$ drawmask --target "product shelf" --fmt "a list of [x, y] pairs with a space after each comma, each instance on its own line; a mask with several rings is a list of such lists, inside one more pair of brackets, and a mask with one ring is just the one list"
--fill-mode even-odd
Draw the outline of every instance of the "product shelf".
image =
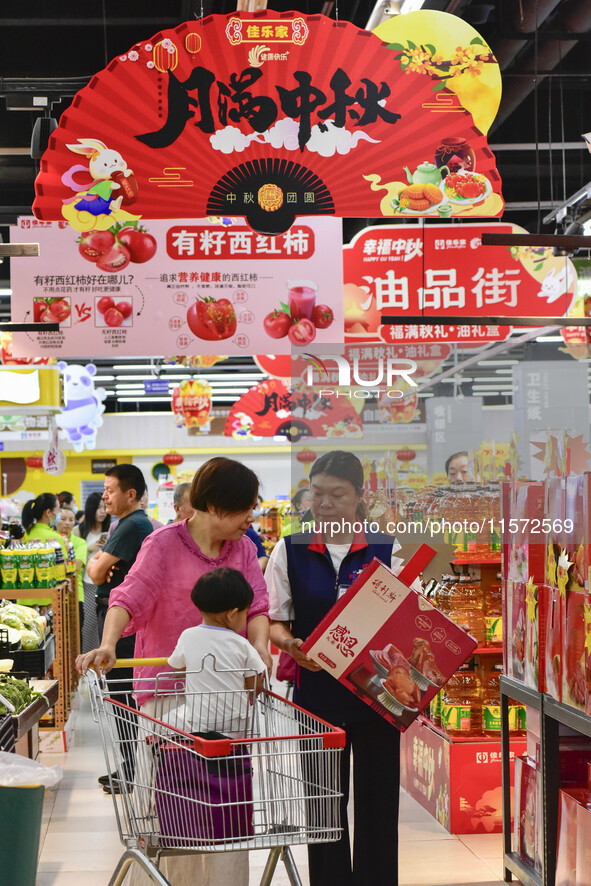
[[505, 675], [500, 676], [500, 688], [501, 694], [520, 702], [541, 712], [542, 698], [539, 692], [523, 683]]
[[502, 656], [503, 652], [502, 647], [477, 647], [471, 655], [497, 655]]
[[591, 737], [591, 718], [582, 711], [566, 704], [559, 702], [549, 695], [544, 695], [543, 700], [543, 705], [544, 715], [562, 724], [567, 726], [584, 735]]
[[542, 875], [536, 871], [519, 856], [515, 853], [510, 853], [504, 855], [505, 877], [505, 882], [509, 882], [512, 874], [525, 886], [543, 886], [543, 882]]
[[[499, 745], [500, 741], [500, 736], [496, 737], [479, 734], [467, 736], [455, 735], [451, 735], [441, 728], [435, 725], [429, 718], [424, 715], [419, 715], [418, 720], [421, 725], [432, 730], [446, 741], [452, 744], [494, 744]], [[515, 736], [510, 738], [510, 742], [514, 738], [519, 741], [523, 741], [523, 736]]]
[[451, 565], [470, 565], [474, 566], [493, 565], [500, 566], [502, 561], [500, 553], [499, 556], [494, 558], [489, 558], [481, 560], [474, 558], [458, 558], [450, 561]]
[[53, 612], [53, 629], [55, 636], [55, 657], [53, 663], [53, 674], [59, 685], [59, 696], [54, 705], [54, 725], [57, 730], [63, 729], [71, 711], [71, 699], [78, 682], [78, 676], [74, 664], [79, 651], [79, 612], [77, 592], [77, 576], [66, 577], [66, 580], [50, 588], [33, 589], [29, 588], [4, 589], [3, 593], [7, 599], [21, 600], [20, 599], [42, 600], [50, 598]]

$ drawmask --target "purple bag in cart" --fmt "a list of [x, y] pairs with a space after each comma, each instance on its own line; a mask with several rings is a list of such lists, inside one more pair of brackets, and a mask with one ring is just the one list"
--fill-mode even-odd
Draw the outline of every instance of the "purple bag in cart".
[[[162, 744], [158, 750], [158, 760], [155, 784], [155, 802], [163, 848], [188, 848], [241, 840], [253, 835], [253, 818], [251, 761], [244, 749], [234, 747], [228, 757], [204, 758], [176, 744]], [[218, 733], [194, 733], [208, 739], [226, 738]]]

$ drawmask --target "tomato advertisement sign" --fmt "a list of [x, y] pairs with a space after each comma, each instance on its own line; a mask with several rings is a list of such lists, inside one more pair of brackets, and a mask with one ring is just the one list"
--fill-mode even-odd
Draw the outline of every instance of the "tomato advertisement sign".
[[501, 180], [485, 134], [490, 120], [480, 121], [481, 85], [493, 98], [486, 103], [494, 118], [500, 97], [500, 70], [491, 49], [474, 30], [452, 15], [420, 14], [419, 27], [435, 22], [438, 39], [456, 47], [448, 60], [432, 44], [428, 48], [429, 66], [419, 61], [404, 34], [382, 37], [326, 16], [266, 11], [207, 16], [139, 41], [92, 78], [62, 115], [40, 164], [33, 211], [40, 220], [67, 220], [77, 231], [102, 230], [130, 220], [238, 215], [245, 218], [250, 228], [266, 235], [284, 232], [302, 215], [434, 217], [478, 216], [491, 217], [502, 215]]
[[336, 219], [304, 217], [285, 233], [274, 236], [257, 234], [234, 218], [201, 220], [147, 221], [118, 225], [104, 231], [75, 232], [65, 221], [53, 223], [23, 217], [11, 231], [11, 242], [39, 241], [40, 257], [12, 259], [12, 319], [59, 322], [58, 332], [13, 333], [12, 347], [15, 358], [59, 354], [64, 357], [126, 355], [151, 353], [198, 354], [250, 354], [259, 350], [287, 354], [315, 343], [343, 340], [342, 257], [341, 221]]
[[[345, 341], [351, 343], [377, 341], [415, 343], [451, 342], [484, 344], [508, 337], [511, 317], [536, 317], [566, 315], [574, 304], [576, 271], [570, 259], [555, 257], [551, 248], [491, 246], [482, 246], [482, 233], [524, 232], [519, 226], [501, 223], [492, 225], [480, 224], [409, 226], [378, 226], [363, 229], [344, 250]], [[508, 326], [454, 325], [437, 324], [437, 318], [451, 315], [507, 317]], [[419, 316], [433, 317], [433, 325], [418, 325], [404, 319]], [[381, 318], [386, 315], [398, 317], [397, 325], [384, 325]]]

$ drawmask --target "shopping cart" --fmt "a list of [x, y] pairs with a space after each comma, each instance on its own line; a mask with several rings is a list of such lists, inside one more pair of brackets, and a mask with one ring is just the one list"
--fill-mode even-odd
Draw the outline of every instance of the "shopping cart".
[[[154, 717], [127, 705], [128, 684], [109, 677], [109, 683], [90, 669], [86, 676], [94, 719], [98, 722], [108, 772], [120, 774], [111, 787], [120, 836], [126, 847], [108, 886], [120, 886], [130, 866], [137, 865], [159, 886], [171, 886], [158, 867], [161, 857], [196, 852], [270, 849], [260, 886], [270, 885], [280, 857], [284, 863], [292, 886], [302, 885], [289, 845], [331, 842], [340, 839], [340, 755], [345, 744], [345, 733], [265, 688], [255, 699], [252, 692], [186, 693], [185, 676], [166, 670], [154, 677], [134, 680], [135, 694], [144, 692], [154, 696]], [[116, 667], [148, 665], [169, 668], [165, 659], [118, 660]]]

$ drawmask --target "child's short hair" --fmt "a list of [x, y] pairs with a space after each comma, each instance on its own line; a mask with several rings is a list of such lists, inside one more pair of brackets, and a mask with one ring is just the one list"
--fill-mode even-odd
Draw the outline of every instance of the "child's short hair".
[[253, 589], [242, 573], [235, 569], [226, 567], [216, 569], [201, 576], [197, 581], [191, 592], [191, 599], [194, 604], [201, 612], [215, 614], [234, 609], [241, 611], [249, 607], [252, 603], [254, 596]]

